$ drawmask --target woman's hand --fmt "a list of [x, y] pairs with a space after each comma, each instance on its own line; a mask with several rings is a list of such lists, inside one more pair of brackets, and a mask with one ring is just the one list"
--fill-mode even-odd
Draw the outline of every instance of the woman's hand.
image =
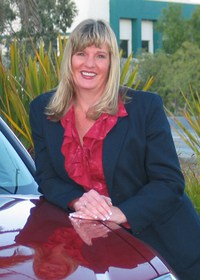
[[70, 216], [71, 217], [83, 219], [98, 220], [106, 221], [107, 220], [112, 221], [119, 224], [127, 222], [126, 216], [123, 213], [118, 207], [113, 206], [111, 201], [109, 197], [103, 196], [99, 194], [95, 190], [91, 190], [88, 192], [83, 194], [83, 196], [74, 202], [73, 207], [75, 210], [75, 212], [71, 213]]
[[110, 221], [114, 222], [118, 224], [122, 224], [127, 222], [127, 219], [123, 212], [117, 207], [113, 206], [111, 206], [112, 215], [110, 217], [109, 221]]
[[73, 207], [75, 211], [75, 213], [71, 213], [71, 216], [81, 218], [87, 219], [91, 219], [108, 220], [112, 214], [111, 208], [112, 204], [111, 199], [108, 197], [101, 195], [97, 192], [95, 190], [91, 190], [87, 192], [83, 194], [84, 195], [74, 202]]

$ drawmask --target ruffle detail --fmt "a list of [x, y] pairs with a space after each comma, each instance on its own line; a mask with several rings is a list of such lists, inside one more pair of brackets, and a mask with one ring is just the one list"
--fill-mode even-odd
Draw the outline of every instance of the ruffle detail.
[[64, 135], [64, 140], [61, 149], [62, 153], [65, 158], [65, 168], [68, 173], [69, 177], [79, 184], [83, 186], [86, 191], [89, 191], [90, 189], [94, 189], [98, 192], [103, 195], [108, 195], [107, 189], [104, 176], [102, 161], [102, 157], [103, 141], [106, 136], [115, 125], [117, 123], [118, 117], [122, 117], [128, 115], [122, 102], [119, 102], [119, 109], [117, 114], [113, 116], [106, 113], [101, 114], [101, 115], [86, 134], [83, 139], [83, 145], [81, 145], [78, 133], [76, 129], [75, 122], [74, 109], [72, 106], [63, 118], [62, 117], [61, 123], [65, 130]]

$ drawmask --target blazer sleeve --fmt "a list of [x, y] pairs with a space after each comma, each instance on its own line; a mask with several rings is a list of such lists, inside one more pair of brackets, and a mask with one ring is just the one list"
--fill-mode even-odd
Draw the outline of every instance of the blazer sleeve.
[[[143, 124], [145, 124], [139, 128], [145, 132], [138, 132], [141, 142], [145, 143], [144, 145], [145, 149], [143, 161], [144, 166], [140, 165], [141, 173], [135, 175], [143, 184], [138, 189], [136, 193], [119, 204], [118, 206], [125, 214], [131, 226], [133, 233], [138, 233], [156, 221], [166, 219], [175, 212], [183, 197], [184, 189], [184, 178], [181, 171], [169, 124], [163, 108], [162, 99], [157, 95], [153, 95], [152, 101], [146, 96], [147, 101], [143, 101], [143, 103], [138, 106], [142, 112], [139, 119], [144, 119]], [[131, 168], [134, 174], [134, 166], [130, 166], [130, 162], [127, 166], [128, 170]], [[143, 111], [144, 106], [149, 109]], [[140, 177], [145, 177], [144, 180]], [[146, 106], [144, 102], [148, 103]]]
[[[49, 201], [57, 205], [66, 210], [68, 210], [68, 206], [71, 201], [76, 198], [82, 196], [83, 192], [83, 188], [70, 179], [65, 171], [66, 170], [61, 171], [59, 170], [63, 168], [58, 168], [55, 167], [59, 162], [62, 157], [60, 150], [61, 147], [54, 147], [59, 145], [57, 141], [58, 135], [52, 136], [47, 133], [52, 133], [51, 128], [53, 126], [58, 126], [60, 130], [60, 124], [51, 122], [44, 113], [45, 107], [49, 98], [47, 98], [48, 94], [46, 93], [41, 95], [31, 102], [30, 107], [30, 122], [32, 133], [33, 140], [34, 144], [34, 156], [36, 167], [36, 171], [35, 178], [39, 186], [39, 190], [45, 197]], [[51, 153], [55, 148], [59, 151], [53, 160]], [[53, 138], [50, 145], [47, 139], [51, 137]], [[49, 126], [48, 131], [45, 127]], [[58, 175], [58, 169], [60, 173]]]

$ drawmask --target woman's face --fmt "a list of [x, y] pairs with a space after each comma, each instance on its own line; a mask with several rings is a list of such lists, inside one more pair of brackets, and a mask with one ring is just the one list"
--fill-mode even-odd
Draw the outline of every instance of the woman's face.
[[72, 66], [73, 78], [75, 86], [75, 90], [80, 93], [84, 91], [91, 92], [98, 94], [102, 94], [105, 88], [107, 81], [109, 73], [110, 63], [110, 57], [109, 50], [107, 44], [104, 44], [99, 48], [94, 45], [86, 47], [84, 50], [76, 52], [72, 57]]

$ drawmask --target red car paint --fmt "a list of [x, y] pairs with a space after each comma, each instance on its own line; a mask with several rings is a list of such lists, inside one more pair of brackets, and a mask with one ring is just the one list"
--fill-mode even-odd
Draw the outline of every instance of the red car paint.
[[11, 280], [39, 279], [54, 280], [62, 279], [77, 280], [109, 279], [110, 280], [146, 280], [155, 279], [160, 276], [169, 273], [169, 269], [155, 252], [150, 248], [134, 237], [121, 227], [113, 223], [73, 219], [69, 219], [67, 213], [61, 209], [51, 204], [41, 197], [35, 196], [30, 197], [26, 196], [12, 196], [0, 196], [0, 279]]

